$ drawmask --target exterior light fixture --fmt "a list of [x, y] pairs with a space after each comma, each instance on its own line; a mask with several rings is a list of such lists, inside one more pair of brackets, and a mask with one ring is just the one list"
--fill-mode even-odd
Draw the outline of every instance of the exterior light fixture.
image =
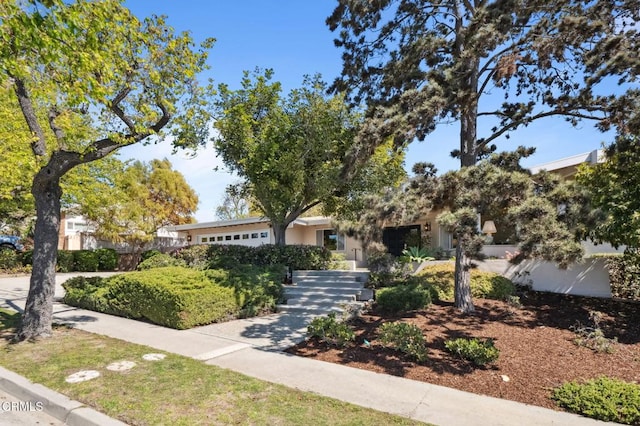
[[485, 221], [482, 229], [482, 233], [487, 235], [486, 239], [486, 243], [488, 244], [492, 244], [493, 242], [493, 236], [491, 236], [497, 232], [497, 230], [494, 221], [490, 220], [486, 220], [488, 221]]
[[192, 237], [189, 233], [189, 235], [187, 235], [187, 242], [191, 242], [192, 241]]
[[425, 231], [427, 232], [431, 232], [432, 227], [431, 226], [431, 222], [426, 222], [425, 225]]

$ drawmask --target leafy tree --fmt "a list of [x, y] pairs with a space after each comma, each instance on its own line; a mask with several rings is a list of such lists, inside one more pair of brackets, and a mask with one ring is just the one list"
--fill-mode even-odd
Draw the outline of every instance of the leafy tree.
[[[349, 110], [341, 96], [327, 97], [326, 88], [319, 77], [306, 78], [301, 88], [291, 91], [287, 97], [281, 97], [281, 83], [271, 81], [273, 72], [269, 69], [262, 74], [257, 70], [253, 75], [245, 71], [241, 89], [232, 91], [225, 85], [220, 85], [217, 103], [218, 115], [215, 125], [220, 134], [215, 140], [217, 151], [227, 166], [246, 181], [245, 188], [258, 209], [271, 220], [277, 244], [284, 245], [286, 227], [298, 217], [315, 206], [322, 204], [324, 213], [329, 213], [364, 189], [350, 186], [358, 179], [359, 173], [352, 173], [347, 177], [344, 172], [350, 165], [344, 161], [360, 123], [360, 117]], [[382, 181], [371, 178], [372, 186]], [[360, 174], [366, 168], [359, 168]]]
[[[335, 45], [343, 49], [343, 72], [333, 85], [334, 90], [348, 93], [352, 103], [367, 103], [367, 122], [357, 140], [361, 153], [392, 135], [397, 144], [409, 143], [416, 138], [422, 140], [441, 123], [456, 121], [460, 124], [460, 147], [453, 154], [460, 158], [462, 168], [472, 166], [484, 155], [495, 150], [494, 141], [535, 120], [552, 116], [563, 116], [574, 126], [582, 119], [593, 119], [600, 130], [606, 130], [614, 126], [629, 132], [639, 124], [637, 119], [631, 121], [626, 114], [633, 110], [639, 92], [627, 83], [634, 82], [639, 69], [636, 54], [638, 40], [635, 25], [639, 17], [640, 3], [636, 0], [624, 2], [601, 0], [586, 2], [570, 0], [532, 1], [387, 0], [368, 2], [356, 0], [339, 0], [339, 4], [327, 21], [330, 29], [340, 31]], [[464, 312], [474, 310], [467, 275], [471, 265], [468, 254], [468, 235], [458, 235], [459, 244], [456, 253], [456, 306]], [[500, 105], [495, 104], [495, 94], [504, 94], [505, 101]], [[478, 129], [488, 129], [484, 135], [478, 135]]]
[[[31, 1], [7, 0], [0, 3], [0, 84], [10, 88], [30, 134], [14, 143], [30, 147], [37, 163], [35, 176], [31, 188], [37, 212], [31, 282], [22, 323], [17, 337], [22, 340], [51, 335], [51, 325], [61, 198], [60, 179], [77, 166], [104, 158], [121, 147], [142, 141], [152, 136], [163, 136], [163, 129], [169, 129], [169, 133], [184, 144], [196, 143], [206, 137], [206, 112], [201, 108], [200, 91], [193, 78], [204, 66], [206, 55], [203, 51], [194, 52], [194, 43], [188, 34], [175, 35], [160, 16], [139, 21], [117, 0], [86, 1], [36, 0]], [[202, 48], [208, 48], [212, 42], [207, 39]]]
[[[88, 191], [79, 193], [78, 203], [80, 207], [80, 213], [89, 219], [95, 229], [95, 237], [111, 241], [124, 242], [136, 253], [140, 253], [148, 242], [153, 241], [159, 229], [166, 226], [191, 223], [198, 204], [197, 194], [188, 184], [180, 172], [173, 170], [169, 161], [165, 159], [145, 163], [137, 161], [130, 164], [111, 161], [110, 175], [106, 175], [103, 170], [93, 168], [80, 176], [84, 179], [92, 172], [97, 174], [90, 180], [94, 183], [88, 187]], [[116, 173], [119, 167], [121, 172]]]
[[228, 185], [225, 190], [225, 194], [221, 205], [216, 208], [216, 215], [219, 220], [229, 220], [247, 218], [252, 216], [251, 211], [251, 203], [244, 189], [246, 187], [241, 183], [235, 183], [237, 184]]
[[631, 252], [640, 248], [640, 139], [636, 136], [621, 136], [605, 150], [606, 162], [581, 166], [576, 176], [576, 180], [587, 188], [591, 197], [591, 205], [601, 216], [601, 220], [597, 221], [589, 230], [589, 235], [596, 243], [609, 242], [616, 248], [623, 245]]

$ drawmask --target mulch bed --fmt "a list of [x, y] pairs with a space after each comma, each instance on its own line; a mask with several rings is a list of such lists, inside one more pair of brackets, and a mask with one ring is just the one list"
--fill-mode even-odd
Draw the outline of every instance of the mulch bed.
[[[356, 342], [340, 350], [312, 338], [288, 350], [292, 354], [449, 387], [475, 393], [507, 399], [554, 409], [559, 409], [550, 398], [551, 390], [566, 381], [592, 379], [603, 375], [640, 383], [640, 304], [636, 303], [544, 293], [530, 292], [521, 296], [522, 307], [515, 308], [502, 301], [486, 300], [475, 300], [476, 313], [462, 316], [450, 303], [439, 302], [422, 311], [415, 311], [401, 317], [384, 316], [375, 310], [351, 321], [356, 330]], [[377, 343], [378, 327], [387, 321], [405, 321], [417, 325], [422, 329], [429, 346], [429, 359], [422, 364], [414, 363], [404, 354], [388, 349]], [[444, 341], [456, 337], [492, 338], [500, 353], [498, 361], [490, 366], [478, 368], [446, 351]], [[607, 338], [617, 338], [613, 353], [600, 353], [574, 343], [576, 335], [573, 329], [576, 325], [591, 326], [589, 311], [598, 311], [604, 315], [600, 325]], [[363, 343], [365, 339], [370, 343], [369, 347]], [[509, 381], [504, 381], [503, 376], [508, 376]]]

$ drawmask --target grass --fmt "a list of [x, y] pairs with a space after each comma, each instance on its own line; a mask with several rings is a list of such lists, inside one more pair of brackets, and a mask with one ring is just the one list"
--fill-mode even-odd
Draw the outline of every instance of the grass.
[[[132, 425], [224, 425], [229, 424], [276, 425], [294, 425], [305, 424], [324, 425], [421, 424], [416, 421], [361, 407], [333, 399], [258, 380], [186, 357], [168, 353], [163, 361], [144, 361], [142, 354], [159, 352], [148, 347], [64, 327], [57, 327], [52, 338], [15, 344], [9, 342], [19, 319], [18, 314], [0, 310], [0, 331], [5, 340], [0, 340], [0, 364], [21, 375]], [[102, 375], [96, 379], [76, 384], [67, 383], [65, 379], [68, 375], [87, 369], [98, 370]], [[113, 372], [104, 368], [110, 363], [124, 360], [135, 361], [137, 366], [125, 372]]]

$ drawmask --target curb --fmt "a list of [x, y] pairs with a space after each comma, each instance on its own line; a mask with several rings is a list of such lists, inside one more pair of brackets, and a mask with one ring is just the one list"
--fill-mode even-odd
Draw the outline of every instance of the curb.
[[24, 401], [33, 401], [42, 402], [44, 411], [49, 415], [61, 421], [70, 426], [128, 426], [124, 423], [114, 419], [64, 395], [47, 388], [40, 384], [33, 383], [24, 377], [17, 374], [0, 366], [0, 389]]

